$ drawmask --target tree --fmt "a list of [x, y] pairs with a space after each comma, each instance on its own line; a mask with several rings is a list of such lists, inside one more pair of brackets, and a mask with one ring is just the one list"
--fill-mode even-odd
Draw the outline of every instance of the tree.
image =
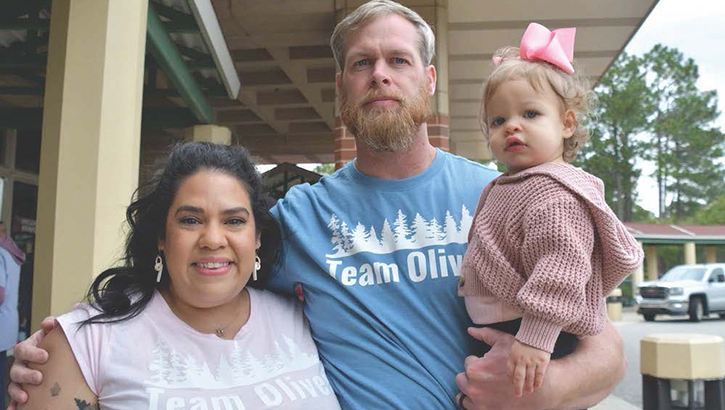
[[317, 173], [321, 175], [330, 175], [334, 173], [335, 171], [335, 167], [334, 163], [322, 163], [324, 164], [320, 164], [314, 168], [313, 172]]
[[640, 176], [641, 171], [635, 167], [636, 160], [646, 151], [647, 143], [636, 136], [648, 128], [647, 118], [653, 106], [654, 99], [645, 81], [645, 73], [640, 70], [642, 59], [624, 52], [602, 78], [596, 92], [598, 103], [594, 112], [595, 120], [590, 128], [592, 135], [591, 142], [582, 150], [580, 163], [585, 170], [600, 177], [604, 181], [606, 189], [605, 199], [621, 221], [632, 221], [636, 195], [634, 188]]
[[717, 199], [698, 211], [690, 221], [692, 224], [713, 225], [725, 225], [725, 194], [719, 196]]
[[719, 161], [722, 156], [723, 133], [711, 126], [719, 115], [717, 108], [717, 95], [715, 91], [700, 91], [696, 85], [699, 75], [697, 66], [691, 58], [686, 59], [680, 51], [659, 44], [643, 56], [644, 67], [647, 71], [648, 88], [654, 93], [656, 100], [651, 118], [652, 149], [649, 156], [656, 164], [655, 176], [658, 185], [659, 217], [671, 215], [677, 220], [691, 216], [705, 202], [713, 199], [722, 192], [723, 166]]

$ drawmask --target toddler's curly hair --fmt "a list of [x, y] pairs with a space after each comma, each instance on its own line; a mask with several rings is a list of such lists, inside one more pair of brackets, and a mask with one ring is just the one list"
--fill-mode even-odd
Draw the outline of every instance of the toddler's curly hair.
[[498, 64], [493, 70], [484, 84], [481, 107], [479, 117], [481, 127], [487, 139], [489, 138], [489, 128], [487, 118], [487, 103], [501, 84], [511, 80], [524, 79], [528, 81], [535, 90], [544, 91], [547, 83], [561, 101], [565, 110], [571, 109], [575, 112], [577, 120], [576, 128], [572, 136], [565, 140], [563, 158], [567, 162], [572, 162], [583, 144], [589, 139], [589, 131], [587, 125], [591, 120], [593, 108], [597, 98], [590, 87], [589, 81], [575, 68], [575, 74], [568, 74], [552, 64], [538, 60], [524, 60], [519, 57], [519, 47], [505, 47], [496, 51], [494, 59], [500, 59]]

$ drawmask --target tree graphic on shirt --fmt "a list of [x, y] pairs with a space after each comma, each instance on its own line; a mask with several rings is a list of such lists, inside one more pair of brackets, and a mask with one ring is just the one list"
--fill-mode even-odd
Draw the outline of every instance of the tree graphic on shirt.
[[401, 211], [403, 210], [398, 210], [398, 214], [396, 219], [394, 223], [395, 243], [400, 247], [405, 247], [409, 244], [413, 244], [408, 238], [409, 233], [410, 235], [410, 230], [407, 225], [407, 219], [406, 215]]
[[259, 383], [289, 372], [305, 369], [319, 364], [319, 359], [317, 355], [303, 352], [293, 339], [283, 335], [283, 343], [275, 342], [273, 349], [265, 354], [260, 360], [250, 351], [243, 350], [236, 342], [228, 354], [220, 354], [213, 373], [206, 361], [198, 362], [192, 355], [181, 356], [162, 339], [158, 340], [152, 353], [148, 368], [151, 378], [144, 383], [155, 386], [166, 388], [189, 388], [226, 389]]
[[436, 241], [442, 240], [446, 237], [435, 217], [427, 224], [427, 232], [426, 239]]
[[443, 233], [444, 237], [451, 238], [456, 238], [458, 235], [458, 229], [455, 220], [450, 212], [451, 211], [446, 211], [446, 215], [444, 221], [443, 229]]
[[386, 218], [383, 224], [383, 228], [381, 232], [381, 236], [380, 240], [381, 244], [381, 253], [387, 253], [395, 251], [395, 237], [390, 225], [390, 224]]
[[169, 378], [170, 368], [167, 364], [169, 360], [170, 349], [166, 345], [162, 339], [159, 339], [156, 344], [152, 352], [152, 360], [148, 368], [154, 375], [152, 380], [155, 384], [162, 385], [166, 384], [166, 383]]
[[428, 234], [427, 229], [427, 225], [425, 219], [418, 213], [416, 213], [412, 224], [412, 229], [411, 241], [418, 244], [422, 244], [427, 242], [427, 238]]
[[468, 209], [463, 205], [461, 209], [461, 217], [459, 225], [450, 211], [446, 211], [442, 227], [436, 216], [427, 221], [424, 216], [419, 213], [415, 214], [410, 224], [408, 224], [408, 216], [399, 209], [392, 227], [387, 218], [383, 220], [382, 228], [378, 237], [374, 226], [367, 227], [361, 222], [355, 223], [355, 228], [350, 231], [347, 222], [340, 219], [333, 213], [328, 226], [331, 232], [332, 253], [325, 256], [335, 258], [348, 256], [363, 252], [383, 254], [405, 249], [421, 249], [428, 246], [443, 246], [453, 243], [467, 244], [467, 238], [473, 219]]

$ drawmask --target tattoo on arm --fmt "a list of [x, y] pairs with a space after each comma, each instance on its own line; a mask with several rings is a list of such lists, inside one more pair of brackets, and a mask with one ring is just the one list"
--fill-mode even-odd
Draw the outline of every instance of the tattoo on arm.
[[84, 400], [79, 400], [78, 398], [74, 398], [76, 406], [77, 406], [78, 410], [100, 410], [99, 404], [97, 402], [95, 403], [89, 403]]
[[58, 396], [61, 390], [61, 389], [58, 383], [56, 382], [50, 390], [52, 397], [54, 397]]

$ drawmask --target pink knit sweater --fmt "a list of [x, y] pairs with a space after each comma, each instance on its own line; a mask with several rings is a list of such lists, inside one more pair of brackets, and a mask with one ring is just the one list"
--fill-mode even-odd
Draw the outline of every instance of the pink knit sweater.
[[605, 203], [602, 180], [566, 163], [548, 163], [512, 175], [504, 174], [490, 183], [482, 192], [469, 236], [469, 245], [463, 263], [459, 292], [461, 296], [494, 296], [523, 314], [521, 326], [516, 336], [520, 342], [551, 352], [561, 330], [578, 335], [593, 335], [602, 332], [606, 319], [605, 297], [642, 264], [643, 250]]

